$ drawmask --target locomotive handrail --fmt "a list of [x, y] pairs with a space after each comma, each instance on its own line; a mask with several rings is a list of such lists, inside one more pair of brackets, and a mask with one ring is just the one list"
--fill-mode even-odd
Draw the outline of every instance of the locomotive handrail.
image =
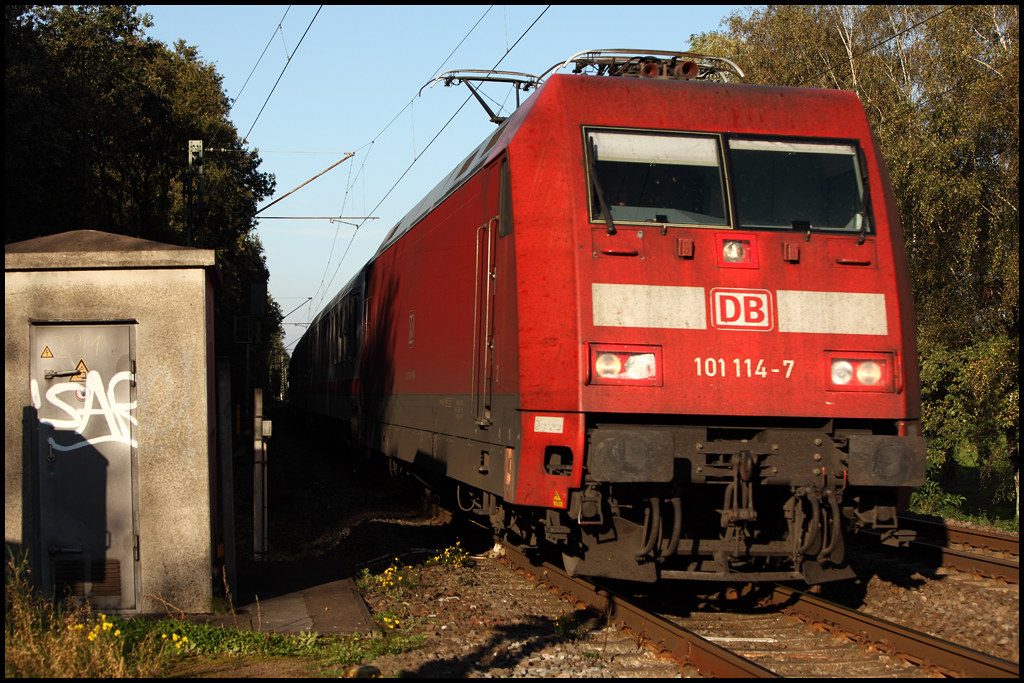
[[[703, 79], [716, 74], [727, 80], [727, 74], [731, 74], [742, 80], [745, 76], [743, 70], [729, 59], [696, 53], [656, 50], [610, 49], [600, 49], [579, 52], [563, 62], [559, 62], [540, 75], [541, 80], [572, 63], [577, 63], [575, 73], [582, 73], [587, 66], [597, 66], [600, 74], [617, 66], [625, 67], [633, 63], [642, 64], [647, 57], [670, 58], [674, 61], [679, 59], [695, 62], [699, 69], [695, 76], [684, 76], [684, 78]], [[620, 75], [624, 69], [620, 69], [615, 75]]]

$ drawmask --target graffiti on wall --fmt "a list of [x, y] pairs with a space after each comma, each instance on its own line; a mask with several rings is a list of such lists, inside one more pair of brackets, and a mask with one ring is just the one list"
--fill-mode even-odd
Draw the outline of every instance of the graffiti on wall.
[[[48, 407], [44, 412], [39, 384], [36, 379], [31, 379], [31, 401], [41, 416], [38, 421], [51, 426], [56, 430], [76, 432], [83, 439], [70, 445], [57, 444], [51, 436], [48, 440], [54, 450], [67, 451], [107, 442], [117, 442], [136, 447], [137, 443], [131, 437], [131, 425], [138, 425], [132, 413], [136, 406], [136, 402], [118, 402], [118, 384], [132, 381], [132, 372], [124, 371], [114, 374], [106, 385], [98, 371], [92, 370], [87, 373], [84, 384], [80, 382], [64, 382], [53, 385], [46, 392], [45, 397]], [[41, 415], [52, 413], [50, 405], [68, 416], [65, 420]], [[88, 437], [84, 436], [88, 427], [97, 424], [101, 425], [98, 430], [93, 426]], [[130, 391], [120, 390], [121, 395], [130, 396]]]

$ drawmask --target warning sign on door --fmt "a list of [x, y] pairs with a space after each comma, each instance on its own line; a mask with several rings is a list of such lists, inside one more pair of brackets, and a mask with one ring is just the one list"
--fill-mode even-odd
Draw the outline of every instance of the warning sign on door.
[[71, 377], [69, 381], [76, 382], [85, 382], [89, 371], [83, 359], [80, 360], [75, 369], [77, 374]]

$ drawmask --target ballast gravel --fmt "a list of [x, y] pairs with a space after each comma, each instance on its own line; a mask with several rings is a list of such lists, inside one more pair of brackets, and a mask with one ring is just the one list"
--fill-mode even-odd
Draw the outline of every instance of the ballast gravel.
[[632, 637], [613, 628], [603, 629], [597, 616], [579, 609], [549, 591], [542, 583], [525, 578], [491, 557], [479, 557], [472, 568], [420, 567], [420, 585], [412, 594], [398, 598], [382, 595], [367, 595], [367, 602], [372, 612], [398, 617], [404, 635], [425, 635], [424, 648], [397, 655], [386, 655], [371, 663], [385, 676], [538, 678], [599, 677], [678, 677], [681, 671], [675, 663], [637, 645]]
[[[412, 494], [377, 474], [371, 466], [323, 447], [324, 438], [280, 419], [271, 448], [271, 540], [279, 559], [321, 559], [345, 562], [355, 577], [366, 566], [380, 572], [395, 556], [420, 567], [420, 587], [405, 595], [366, 595], [373, 615], [398, 617], [403, 635], [424, 635], [423, 648], [398, 655], [386, 655], [372, 662], [386, 676], [405, 674], [428, 677], [668, 677], [680, 675], [679, 665], [638, 646], [631, 635], [604, 626], [597, 617], [582, 611], [493, 558], [482, 556], [491, 547], [452, 525], [440, 525], [418, 510]], [[1019, 587], [895, 560], [858, 543], [849, 550], [858, 579], [820, 587], [815, 591], [827, 598], [998, 657], [1019, 663]], [[471, 569], [420, 566], [428, 554], [404, 555], [412, 548], [425, 548], [437, 553], [461, 540], [462, 546], [481, 557]], [[695, 675], [687, 668], [682, 675]]]

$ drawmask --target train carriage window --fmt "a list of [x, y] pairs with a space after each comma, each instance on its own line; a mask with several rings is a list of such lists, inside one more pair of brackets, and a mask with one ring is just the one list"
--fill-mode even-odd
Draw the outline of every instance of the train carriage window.
[[513, 232], [513, 221], [510, 176], [508, 156], [501, 160], [500, 175], [499, 206], [499, 220], [498, 233], [501, 238]]
[[853, 145], [845, 144], [733, 139], [728, 141], [730, 168], [736, 197], [738, 224], [745, 229], [783, 228], [790, 229], [797, 225], [823, 230], [860, 231], [866, 219], [865, 199], [856, 149]]
[[[593, 131], [588, 134], [588, 142], [593, 144], [597, 177], [612, 219], [617, 222], [646, 222], [721, 227], [729, 224], [717, 136], [677, 135], [648, 133]], [[592, 191], [590, 205], [591, 221], [598, 222], [605, 220], [598, 196]]]

